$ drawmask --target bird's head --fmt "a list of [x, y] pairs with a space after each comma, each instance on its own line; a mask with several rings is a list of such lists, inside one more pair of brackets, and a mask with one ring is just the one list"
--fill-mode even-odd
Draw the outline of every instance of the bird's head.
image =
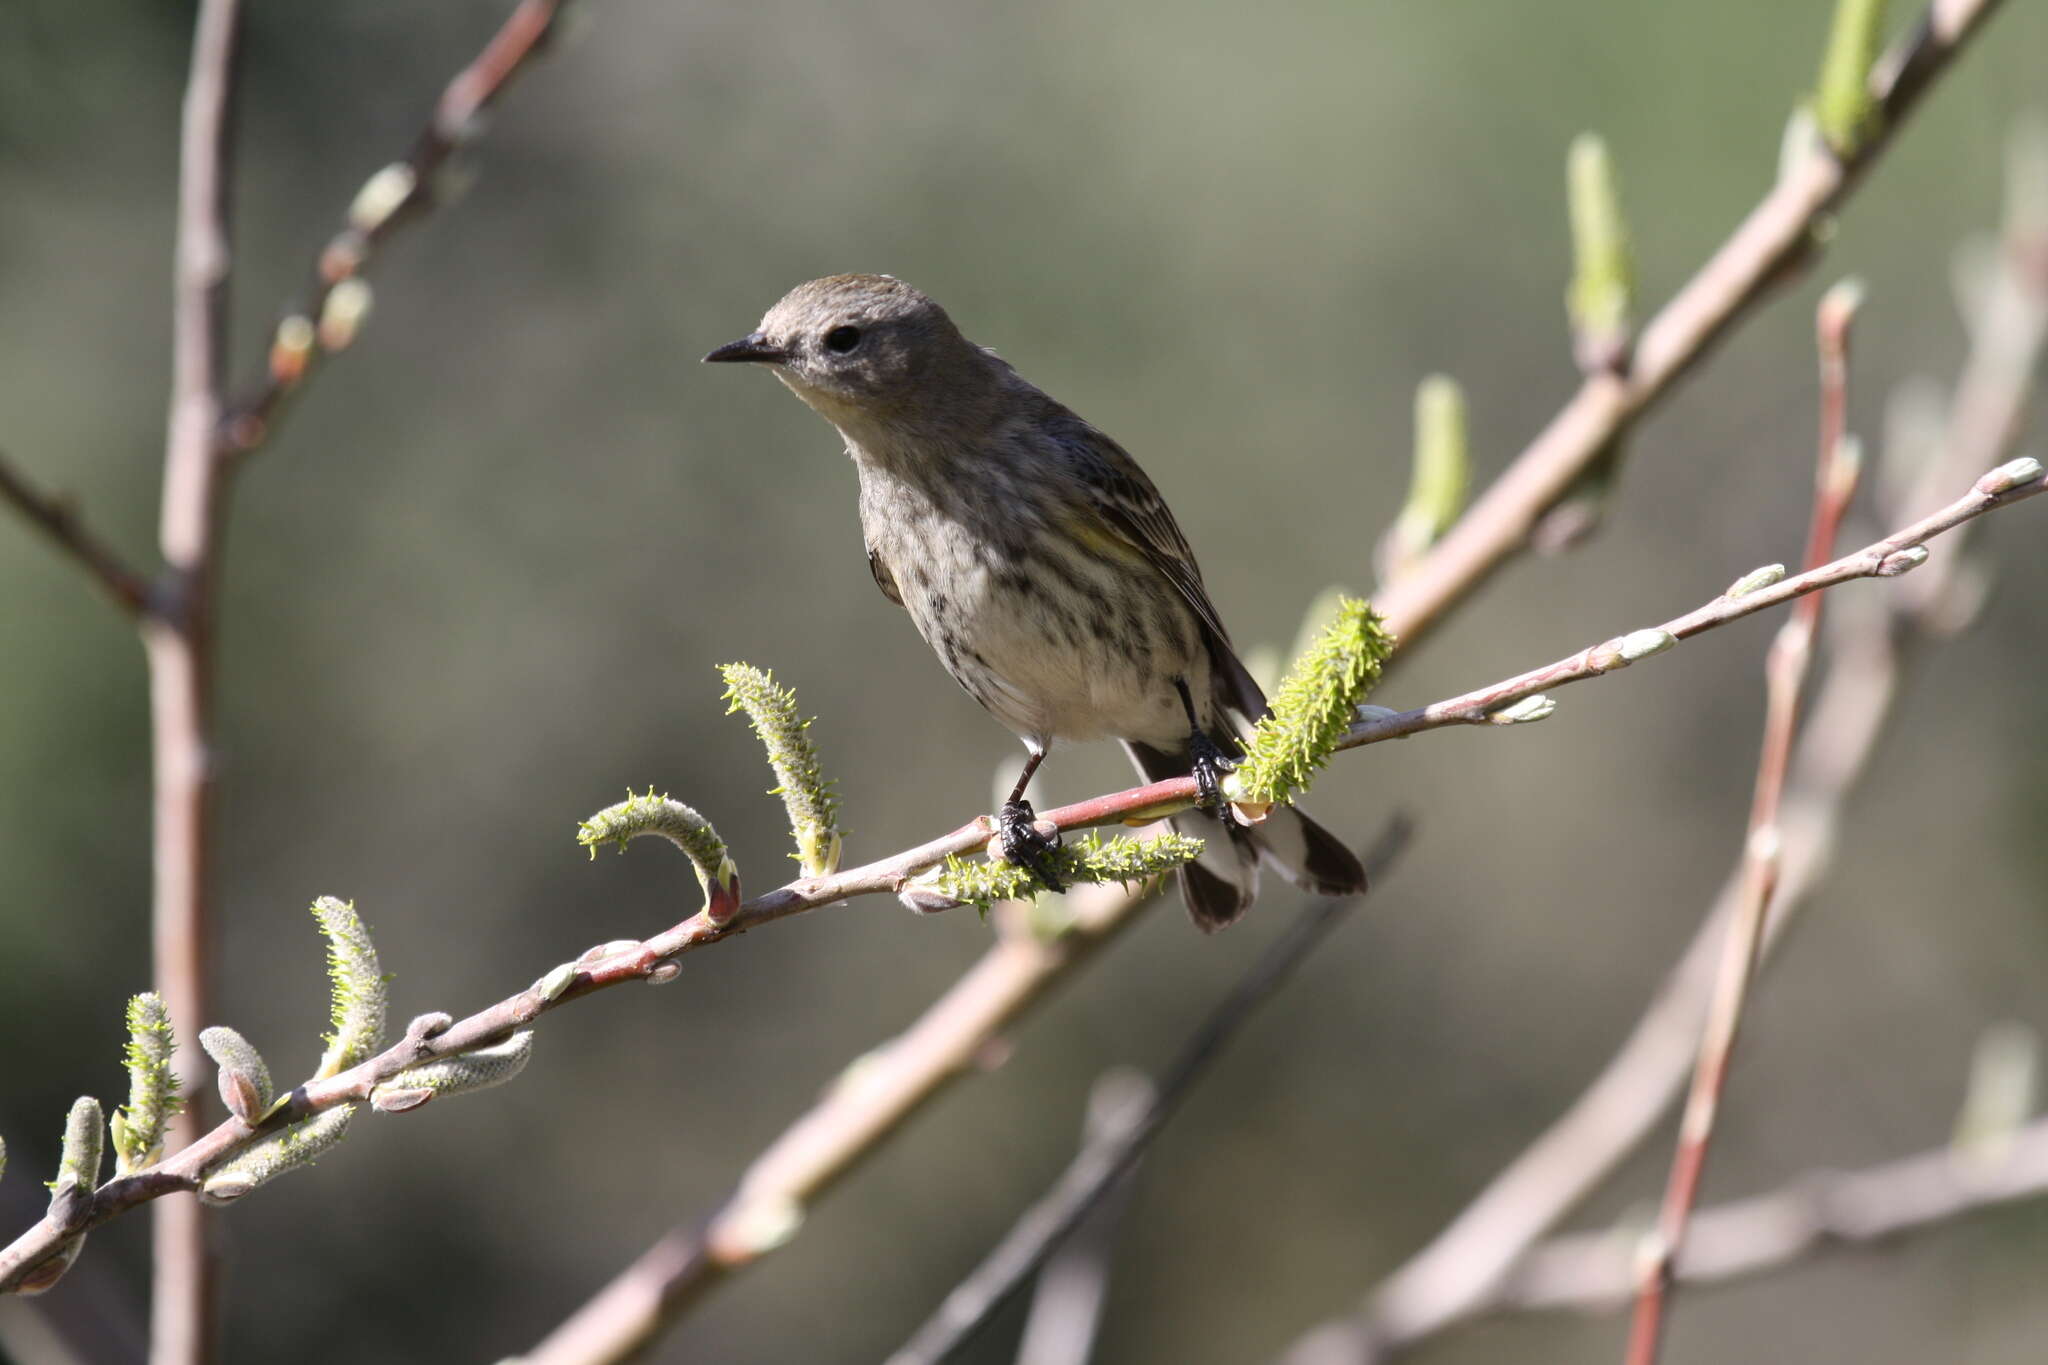
[[755, 331], [704, 356], [705, 363], [755, 363], [767, 365], [801, 399], [850, 434], [877, 421], [896, 423], [916, 418], [920, 410], [950, 394], [965, 398], [985, 386], [990, 357], [964, 338], [942, 307], [914, 287], [887, 275], [844, 274], [810, 281], [796, 287], [770, 308]]

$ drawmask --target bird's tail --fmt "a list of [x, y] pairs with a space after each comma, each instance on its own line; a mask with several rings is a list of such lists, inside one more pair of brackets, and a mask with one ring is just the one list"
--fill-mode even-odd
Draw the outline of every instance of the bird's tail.
[[[1265, 821], [1249, 828], [1205, 811], [1187, 811], [1173, 817], [1172, 824], [1180, 832], [1206, 841], [1202, 856], [1182, 868], [1178, 876], [1184, 901], [1196, 927], [1211, 934], [1237, 921], [1256, 897], [1260, 861], [1269, 861], [1292, 883], [1303, 890], [1326, 895], [1357, 894], [1366, 888], [1366, 874], [1357, 857], [1341, 841], [1294, 806], [1276, 806]], [[1151, 782], [1188, 774], [1192, 758], [1186, 750], [1171, 753], [1127, 741], [1123, 746], [1140, 772]]]

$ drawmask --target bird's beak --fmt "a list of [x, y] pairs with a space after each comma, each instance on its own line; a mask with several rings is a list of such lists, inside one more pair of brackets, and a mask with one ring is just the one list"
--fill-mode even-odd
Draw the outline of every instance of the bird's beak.
[[745, 337], [716, 348], [702, 358], [702, 363], [728, 363], [751, 362], [776, 363], [785, 359], [785, 353], [772, 344], [761, 332], [757, 331]]

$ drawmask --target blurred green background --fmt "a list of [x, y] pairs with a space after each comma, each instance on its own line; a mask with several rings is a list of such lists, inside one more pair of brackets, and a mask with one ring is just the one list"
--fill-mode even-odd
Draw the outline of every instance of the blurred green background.
[[[1140, 457], [1173, 504], [1239, 641], [1285, 643], [1318, 589], [1370, 585], [1369, 550], [1404, 487], [1412, 386], [1438, 368], [1467, 384], [1481, 476], [1495, 472], [1570, 392], [1562, 159], [1575, 131], [1604, 131], [1619, 161], [1647, 301], [1664, 299], [1768, 185], [1785, 116], [1817, 65], [1828, 3], [1072, 4], [606, 2], [500, 106], [466, 196], [387, 252], [366, 336], [317, 379], [238, 487], [223, 603], [219, 1011], [295, 1077], [316, 1059], [325, 1008], [312, 897], [354, 897], [395, 974], [394, 1011], [476, 1008], [591, 943], [665, 926], [695, 897], [680, 861], [653, 847], [590, 864], [572, 842], [576, 819], [650, 782], [709, 811], [758, 889], [792, 866], [755, 743], [720, 704], [714, 664], [744, 657], [796, 685], [848, 804], [852, 861], [927, 837], [981, 808], [1013, 741], [950, 682], [863, 571], [852, 472], [831, 432], [765, 376], [697, 366], [797, 280], [847, 269], [899, 273]], [[1770, 623], [1751, 621], [1562, 701], [1540, 728], [1441, 734], [1344, 758], [1315, 791], [1318, 816], [1362, 839], [1398, 804], [1422, 821], [1407, 863], [1244, 1037], [1156, 1149], [1123, 1229], [1102, 1360], [1260, 1360], [1400, 1261], [1573, 1096], [1630, 1025], [1732, 859], [1745, 820]], [[520, 1083], [404, 1122], [368, 1117], [339, 1152], [220, 1219], [229, 1268], [226, 1359], [490, 1360], [527, 1346], [664, 1228], [700, 1213], [850, 1058], [909, 1022], [989, 941], [971, 913], [921, 920], [873, 899], [764, 930], [690, 960], [676, 988], [617, 992], [551, 1017]], [[1852, 815], [1839, 870], [1756, 1000], [1705, 1195], [1722, 1198], [1945, 1141], [1974, 1039], [1994, 1020], [2048, 1026], [2038, 645], [2048, 606], [2039, 508], [2000, 515], [1977, 546], [1997, 585], [1980, 627], [1919, 668]], [[1775, 301], [1641, 430], [1606, 532], [1570, 557], [1519, 563], [1410, 660], [1379, 701], [1415, 705], [1685, 609], [1754, 565], [1798, 553], [1814, 431], [1811, 299], [1847, 271], [1871, 284], [1855, 357], [1853, 426], [1875, 436], [1887, 391], [1911, 375], [1953, 376], [1965, 348], [1949, 285], [1954, 244], [1997, 224], [2004, 130], [2041, 88], [2048, 14], [2016, 3], [1941, 87], [1847, 212], [1824, 268]], [[0, 443], [140, 559], [153, 543], [166, 380], [175, 129], [191, 9], [118, 0], [12, 0], [0, 22]], [[795, 1243], [720, 1294], [656, 1353], [683, 1362], [873, 1361], [900, 1340], [1068, 1156], [1090, 1078], [1112, 1063], [1154, 1067], [1299, 904], [1276, 884], [1244, 927], [1206, 942], [1162, 906], [1023, 1028], [1002, 1072], [963, 1084], [815, 1211]], [[0, 1191], [10, 1230], [29, 1221], [72, 1095], [117, 1096], [120, 1001], [148, 983], [146, 705], [130, 629], [12, 517], [0, 519], [0, 1120], [14, 1168]], [[238, 375], [364, 176], [398, 154], [506, 6], [359, 1], [250, 11], [236, 200]], [[2034, 1361], [2047, 1325], [2048, 1209], [2021, 1209], [1680, 1303], [1668, 1360]], [[93, 1318], [102, 1350], [137, 1338], [146, 1294], [146, 1218], [101, 1230], [50, 1310]], [[1428, 1362], [1603, 1360], [1620, 1349], [1616, 1320], [1489, 1323], [1424, 1351]], [[1106, 745], [1057, 755], [1039, 790], [1056, 801], [1125, 783]], [[1592, 1225], [1642, 1205], [1662, 1181], [1664, 1137], [1588, 1210]], [[966, 1359], [1007, 1360], [1015, 1316]]]

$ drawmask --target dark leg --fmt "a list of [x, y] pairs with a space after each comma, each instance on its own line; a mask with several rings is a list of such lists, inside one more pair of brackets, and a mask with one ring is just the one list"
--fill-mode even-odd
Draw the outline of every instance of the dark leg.
[[1062, 892], [1066, 889], [1054, 870], [1051, 854], [1061, 846], [1058, 835], [1048, 839], [1035, 829], [1035, 811], [1024, 797], [1026, 787], [1045, 756], [1044, 749], [1033, 747], [1010, 797], [999, 813], [999, 833], [1005, 859], [1028, 870], [1044, 885], [1055, 892]]
[[1223, 805], [1221, 783], [1223, 775], [1235, 769], [1235, 761], [1201, 728], [1187, 684], [1177, 676], [1173, 681], [1181, 700], [1190, 725], [1189, 747], [1192, 773], [1197, 783], [1199, 808], [1214, 811]]

